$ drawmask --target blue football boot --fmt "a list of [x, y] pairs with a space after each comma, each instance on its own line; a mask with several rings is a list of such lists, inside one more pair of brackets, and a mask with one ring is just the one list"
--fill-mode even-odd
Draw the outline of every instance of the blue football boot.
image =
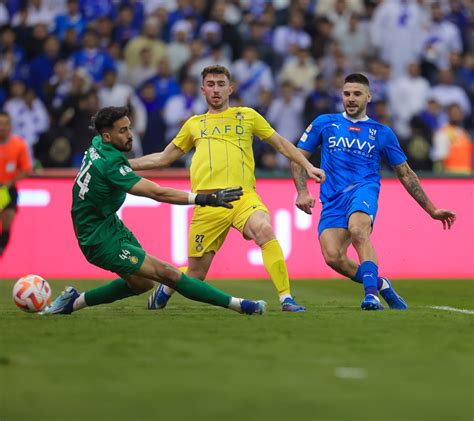
[[267, 304], [265, 301], [259, 300], [258, 301], [246, 300], [245, 299], [241, 301], [241, 310], [243, 314], [253, 315], [255, 314], [259, 315], [263, 315], [264, 314], [266, 310]]
[[361, 304], [361, 309], [364, 310], [384, 310], [384, 308], [381, 303], [378, 297], [372, 294], [367, 294]]
[[148, 300], [148, 309], [150, 310], [154, 310], [163, 309], [166, 307], [168, 300], [172, 297], [164, 292], [164, 284], [160, 284], [160, 286], [153, 291]]
[[303, 312], [307, 309], [305, 307], [298, 305], [292, 297], [288, 297], [281, 303], [282, 311], [291, 312]]
[[381, 295], [391, 309], [400, 310], [405, 310], [408, 308], [407, 304], [402, 297], [397, 294], [392, 285], [389, 279], [382, 277], [378, 278], [388, 283], [389, 287], [379, 291]]
[[75, 288], [71, 287], [66, 287], [66, 289], [55, 299], [51, 305], [47, 307], [40, 313], [41, 315], [60, 314], [71, 314], [73, 311], [73, 305], [75, 301], [80, 295], [80, 294]]

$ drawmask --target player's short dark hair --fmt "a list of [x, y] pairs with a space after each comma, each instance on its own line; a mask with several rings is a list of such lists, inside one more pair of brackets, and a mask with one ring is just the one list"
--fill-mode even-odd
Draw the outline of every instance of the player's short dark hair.
[[116, 121], [124, 117], [129, 115], [129, 109], [126, 107], [105, 107], [97, 112], [91, 119], [91, 128], [95, 129], [99, 134], [103, 133], [104, 129], [111, 129]]
[[357, 83], [365, 85], [368, 87], [370, 87], [368, 78], [364, 75], [360, 73], [352, 73], [345, 77], [344, 84], [347, 83]]
[[212, 66], [208, 66], [202, 70], [201, 74], [202, 78], [203, 82], [205, 78], [208, 74], [224, 74], [228, 79], [230, 82], [231, 78], [230, 72], [226, 67], [219, 65], [210, 65]]
[[11, 119], [9, 113], [7, 111], [3, 110], [0, 109], [0, 116], [4, 116], [8, 118], [9, 119]]

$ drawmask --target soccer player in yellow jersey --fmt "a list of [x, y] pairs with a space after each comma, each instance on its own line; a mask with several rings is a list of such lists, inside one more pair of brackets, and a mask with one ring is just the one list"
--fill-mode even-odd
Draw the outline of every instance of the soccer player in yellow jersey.
[[[231, 226], [240, 231], [245, 239], [254, 241], [262, 249], [263, 263], [278, 293], [283, 311], [299, 312], [306, 309], [296, 303], [291, 295], [288, 274], [281, 247], [275, 236], [268, 210], [256, 192], [255, 167], [252, 145], [254, 135], [267, 142], [293, 162], [297, 163], [305, 169], [309, 177], [319, 183], [324, 181], [325, 175], [324, 171], [313, 166], [291, 142], [277, 133], [261, 115], [251, 108], [245, 107], [229, 107], [229, 97], [233, 91], [230, 74], [226, 67], [216, 65], [205, 68], [202, 72], [202, 83], [201, 90], [208, 104], [208, 112], [188, 119], [171, 143], [161, 152], [130, 160], [130, 164], [133, 170], [141, 170], [161, 168], [169, 165], [194, 147], [195, 151], [190, 169], [191, 175], [191, 188], [194, 193], [209, 193], [219, 189], [231, 186], [242, 186], [244, 194], [233, 209], [219, 209], [204, 207], [195, 208], [189, 231], [188, 254], [189, 259], [187, 272], [188, 276], [205, 279], [215, 254], [221, 247]], [[173, 292], [168, 286], [162, 285], [151, 295], [148, 304], [149, 309], [164, 308]]]

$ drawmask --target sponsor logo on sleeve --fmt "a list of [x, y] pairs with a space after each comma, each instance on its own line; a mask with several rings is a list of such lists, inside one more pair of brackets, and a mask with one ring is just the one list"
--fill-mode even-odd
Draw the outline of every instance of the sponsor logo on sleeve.
[[125, 165], [122, 165], [119, 170], [122, 176], [124, 176], [133, 171], [132, 170], [130, 167], [129, 167]]

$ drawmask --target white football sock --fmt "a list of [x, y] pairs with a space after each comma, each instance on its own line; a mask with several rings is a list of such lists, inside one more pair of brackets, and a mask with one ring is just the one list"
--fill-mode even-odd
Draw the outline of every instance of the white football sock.
[[289, 294], [283, 294], [279, 296], [280, 303], [284, 303], [282, 302], [287, 298], [291, 298], [293, 297]]
[[87, 307], [87, 304], [85, 300], [85, 293], [81, 293], [79, 297], [74, 301], [73, 306], [73, 311], [76, 311], [84, 308]]
[[386, 280], [382, 278], [382, 285], [379, 291], [381, 291], [390, 287], [390, 286]]
[[241, 307], [241, 303], [242, 299], [234, 297], [231, 297], [231, 300], [228, 306], [228, 308], [237, 312], [242, 313]]

